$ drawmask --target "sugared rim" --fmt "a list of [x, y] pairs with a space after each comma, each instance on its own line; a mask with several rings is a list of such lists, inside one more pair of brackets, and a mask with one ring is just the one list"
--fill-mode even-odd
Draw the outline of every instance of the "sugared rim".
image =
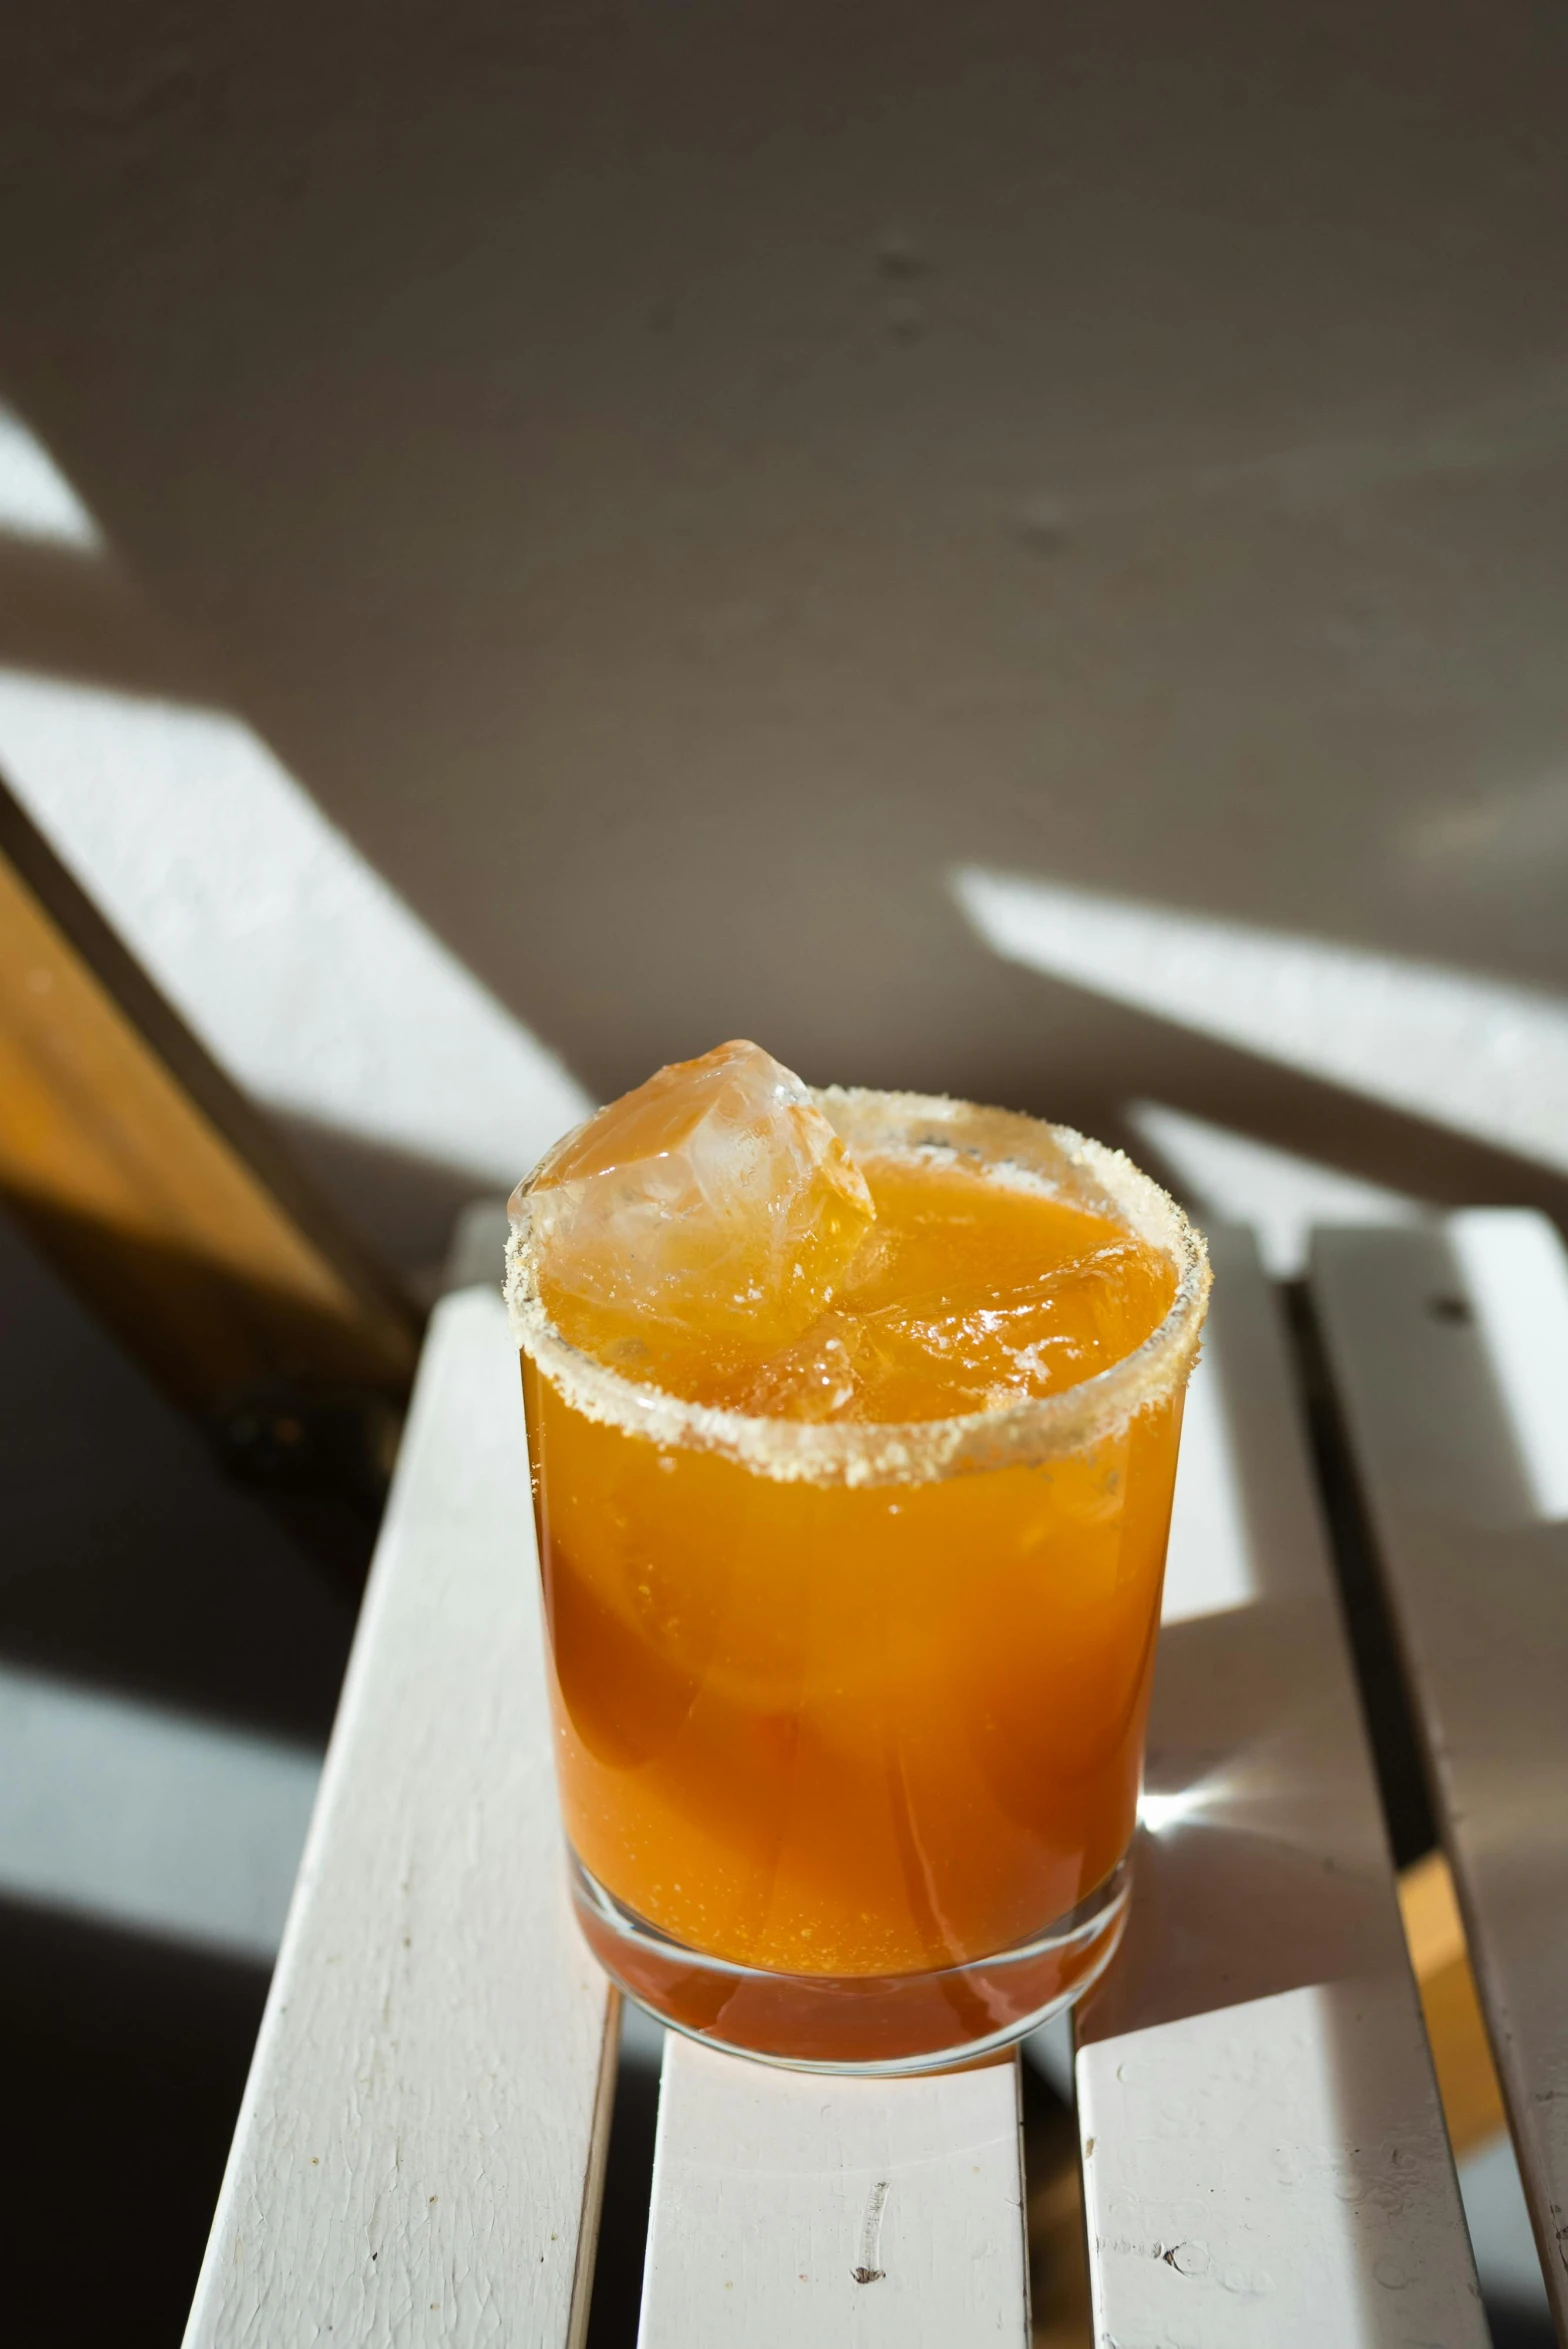
[[1109, 1211], [1174, 1264], [1177, 1290], [1164, 1320], [1132, 1354], [1074, 1386], [995, 1411], [906, 1423], [806, 1422], [752, 1416], [690, 1401], [628, 1379], [570, 1344], [551, 1322], [540, 1299], [531, 1226], [531, 1186], [560, 1145], [512, 1193], [505, 1294], [516, 1342], [575, 1411], [663, 1448], [711, 1452], [775, 1481], [858, 1486], [920, 1483], [1004, 1466], [1046, 1464], [1116, 1433], [1136, 1414], [1167, 1399], [1183, 1385], [1195, 1362], [1211, 1279], [1206, 1244], [1173, 1199], [1125, 1156], [1064, 1126], [942, 1097], [834, 1087], [812, 1095], [847, 1143], [877, 1152], [946, 1151], [1048, 1186], [1077, 1205]]

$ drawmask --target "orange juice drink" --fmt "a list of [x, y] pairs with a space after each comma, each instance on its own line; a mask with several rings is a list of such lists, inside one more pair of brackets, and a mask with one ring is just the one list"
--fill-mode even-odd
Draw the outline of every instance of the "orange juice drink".
[[620, 1984], [668, 2022], [735, 2050], [830, 2069], [920, 2069], [1005, 2043], [1080, 1994], [1113, 1953], [1124, 1912], [1185, 1380], [1195, 1357], [1209, 1279], [1203, 1246], [1172, 1202], [1123, 1158], [1057, 1126], [943, 1099], [806, 1088], [753, 1045], [732, 1045], [661, 1074], [565, 1139], [514, 1197], [508, 1292], [522, 1355], [560, 1782], [577, 1912], [591, 1945]]

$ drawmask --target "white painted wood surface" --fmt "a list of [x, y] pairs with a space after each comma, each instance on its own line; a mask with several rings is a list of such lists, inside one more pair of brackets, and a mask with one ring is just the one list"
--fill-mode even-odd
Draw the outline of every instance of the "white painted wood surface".
[[576, 1935], [564, 1899], [550, 1759], [517, 1362], [495, 1286], [452, 1295], [436, 1311], [287, 1928], [186, 2339], [188, 2349], [295, 2349], [332, 2340], [364, 2349], [453, 2344], [545, 2349], [580, 2340], [586, 2316], [616, 2018], [613, 1996]]
[[1543, 1218], [1524, 1211], [1472, 1210], [1420, 1231], [1323, 1233], [1314, 1249], [1312, 1285], [1410, 1679], [1550, 2298], [1562, 2336], [1568, 2340], [1568, 1267], [1559, 1238]]
[[639, 2349], [898, 2349], [958, 2349], [982, 2343], [1025, 2349], [1028, 2325], [1017, 2062], [1010, 2059], [951, 2075], [888, 2080], [840, 2079], [780, 2071], [728, 2057], [671, 2033], [666, 2044]]
[[1077, 2074], [1098, 2343], [1117, 2349], [1479, 2349], [1488, 2337], [1396, 1907], [1392, 1875], [1279, 1315], [1249, 1240], [1220, 1232], [1211, 1329], [1189, 1403], [1150, 1739], [1145, 1812], [1128, 1938], [1114, 1968], [1077, 2018]]

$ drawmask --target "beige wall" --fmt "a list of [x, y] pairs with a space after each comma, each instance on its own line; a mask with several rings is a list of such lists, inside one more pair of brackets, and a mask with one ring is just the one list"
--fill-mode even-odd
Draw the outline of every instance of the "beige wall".
[[965, 922], [945, 876], [966, 861], [1568, 992], [1568, 26], [1558, 6], [1435, 0], [1304, 6], [763, 0], [470, 0], [440, 9], [85, 0], [72, 9], [13, 11], [0, 41], [0, 391], [42, 436], [170, 627], [167, 637], [114, 624], [78, 575], [0, 542], [0, 663], [220, 701], [244, 717], [407, 901], [595, 1094], [730, 1032], [752, 1032], [809, 1074], [980, 1092], [1120, 1133], [1124, 1101], [1144, 1095], [1426, 1196], [1563, 1198], [1542, 1167], [998, 959]]

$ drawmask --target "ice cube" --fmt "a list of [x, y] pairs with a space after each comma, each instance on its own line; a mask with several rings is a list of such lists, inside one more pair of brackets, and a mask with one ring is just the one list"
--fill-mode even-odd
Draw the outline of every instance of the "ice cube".
[[621, 1324], [772, 1346], [786, 1345], [820, 1317], [876, 1215], [864, 1176], [800, 1080], [752, 1042], [737, 1041], [660, 1071], [567, 1137], [540, 1169], [531, 1185], [531, 1213], [543, 1293], [561, 1292]]
[[866, 1340], [863, 1322], [830, 1310], [793, 1343], [769, 1355], [761, 1365], [737, 1377], [724, 1401], [748, 1415], [818, 1422], [849, 1416], [860, 1389], [858, 1362]]

